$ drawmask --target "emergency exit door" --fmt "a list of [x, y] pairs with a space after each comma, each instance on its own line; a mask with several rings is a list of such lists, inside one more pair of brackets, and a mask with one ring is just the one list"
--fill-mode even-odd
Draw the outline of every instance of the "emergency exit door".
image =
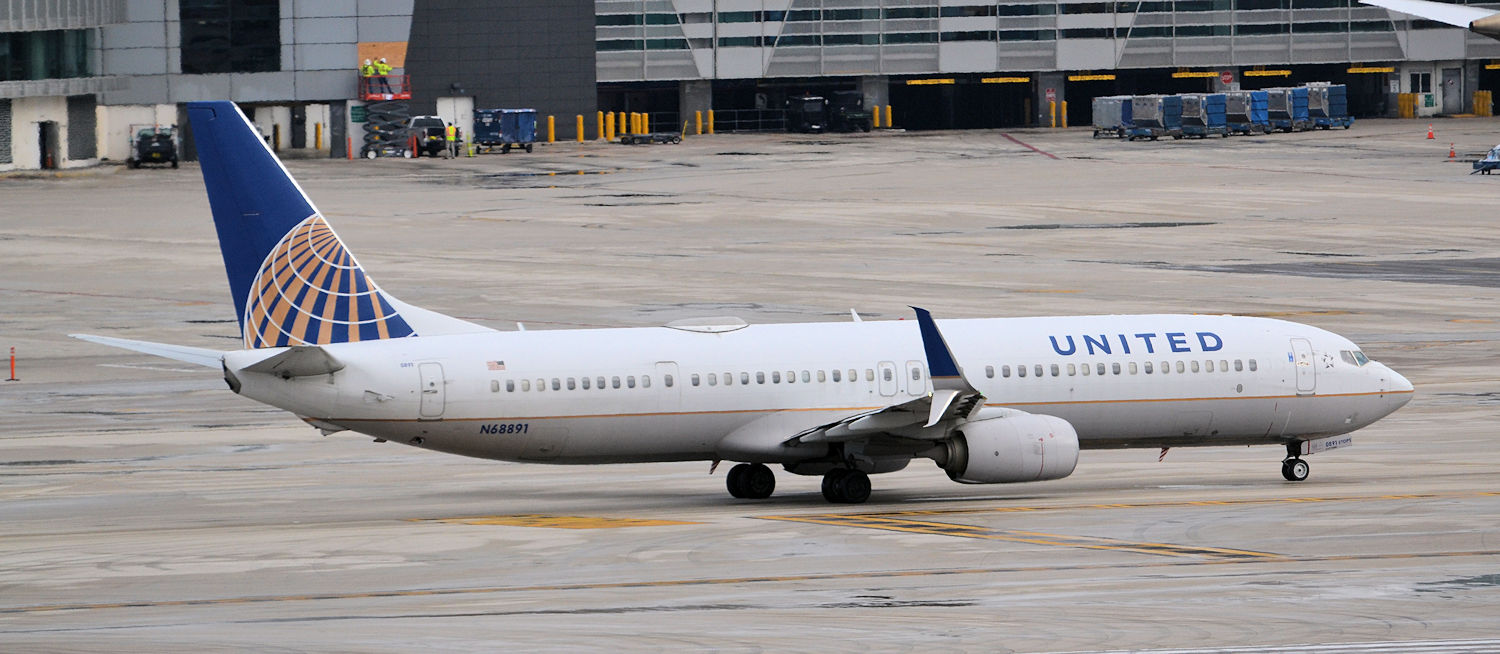
[[444, 380], [442, 366], [438, 363], [421, 363], [418, 367], [420, 379], [420, 418], [425, 419], [434, 419], [441, 418], [445, 404]]

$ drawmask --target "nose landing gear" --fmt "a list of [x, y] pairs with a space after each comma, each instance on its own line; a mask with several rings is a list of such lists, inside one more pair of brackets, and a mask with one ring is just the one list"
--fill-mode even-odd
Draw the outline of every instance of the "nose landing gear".
[[1286, 443], [1287, 458], [1283, 460], [1281, 470], [1282, 475], [1286, 480], [1299, 482], [1305, 480], [1311, 471], [1308, 463], [1300, 458], [1301, 454], [1302, 442], [1296, 440]]

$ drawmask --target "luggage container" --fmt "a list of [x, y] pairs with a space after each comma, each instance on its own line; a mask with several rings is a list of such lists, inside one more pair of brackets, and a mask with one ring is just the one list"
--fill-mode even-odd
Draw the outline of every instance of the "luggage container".
[[1128, 129], [1132, 126], [1131, 95], [1095, 97], [1092, 102], [1094, 138], [1110, 137], [1115, 138], [1124, 138]]
[[1182, 114], [1182, 105], [1181, 98], [1176, 96], [1146, 95], [1132, 97], [1131, 102], [1132, 123], [1126, 135], [1131, 141], [1140, 138], [1155, 140], [1162, 136], [1170, 136], [1175, 139], [1182, 138], [1181, 122]]
[[1195, 136], [1203, 139], [1214, 133], [1226, 138], [1229, 134], [1226, 117], [1226, 95], [1221, 93], [1212, 94], [1182, 94], [1178, 96], [1181, 100], [1181, 128], [1184, 136]]
[[536, 109], [483, 109], [474, 111], [474, 144], [484, 147], [488, 151], [496, 146], [500, 147], [502, 154], [508, 153], [513, 147], [523, 148], [529, 153], [533, 151], [535, 139], [537, 118]]
[[1231, 91], [1224, 94], [1226, 98], [1226, 121], [1229, 131], [1249, 135], [1256, 132], [1264, 133], [1269, 131], [1268, 94], [1262, 89], [1252, 91]]
[[1308, 115], [1308, 90], [1305, 86], [1294, 88], [1279, 88], [1267, 89], [1268, 97], [1268, 113], [1272, 130], [1291, 132], [1308, 130], [1313, 126]]
[[1313, 126], [1319, 129], [1330, 129], [1334, 126], [1340, 126], [1346, 129], [1352, 126], [1353, 118], [1348, 115], [1347, 104], [1347, 89], [1345, 85], [1320, 82], [1306, 85], [1308, 93], [1308, 113]]

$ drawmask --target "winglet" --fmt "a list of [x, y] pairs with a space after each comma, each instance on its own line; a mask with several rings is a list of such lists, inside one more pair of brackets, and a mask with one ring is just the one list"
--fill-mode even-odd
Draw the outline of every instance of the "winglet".
[[961, 377], [957, 363], [930, 314], [927, 310], [912, 306], [916, 314], [931, 376], [935, 379]]

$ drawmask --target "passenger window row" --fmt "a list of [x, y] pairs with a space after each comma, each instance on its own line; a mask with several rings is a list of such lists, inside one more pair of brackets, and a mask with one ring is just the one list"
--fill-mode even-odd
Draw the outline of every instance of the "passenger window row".
[[[838, 369], [824, 370], [814, 370], [760, 371], [753, 372], [692, 373], [689, 378], [690, 385], [696, 387], [704, 385], [711, 386], [751, 385], [753, 379], [754, 384], [761, 385], [768, 383], [777, 384], [844, 382], [853, 383], [859, 381], [859, 371], [855, 369], [842, 370]], [[867, 381], [875, 381], [875, 369], [866, 369], [864, 373]], [[885, 370], [886, 378], [890, 379], [891, 371]]]
[[[537, 378], [533, 384], [533, 379], [508, 379], [504, 381], [505, 392], [518, 392], [544, 391], [578, 390], [633, 389], [638, 387], [638, 379], [640, 388], [651, 388], [652, 381], [650, 375], [642, 375], [638, 378], [633, 375], [625, 376], [595, 377]], [[673, 386], [674, 381], [671, 375], [663, 375], [663, 384], [668, 387]], [[499, 392], [500, 383], [497, 379], [491, 382], [491, 392]]]
[[[1251, 373], [1259, 370], [1256, 359], [1209, 360], [1161, 361], [1158, 366], [1153, 362], [1104, 362], [1077, 364], [1023, 364], [1014, 366], [1014, 375], [1019, 378], [1052, 376], [1059, 377], [1065, 373], [1069, 376], [1159, 374], [1213, 372], [1244, 372], [1247, 368]], [[1011, 378], [1013, 373], [1012, 365], [1001, 365], [998, 369], [1000, 378]], [[988, 364], [985, 368], [985, 376], [992, 379], [996, 377], [997, 367]]]

